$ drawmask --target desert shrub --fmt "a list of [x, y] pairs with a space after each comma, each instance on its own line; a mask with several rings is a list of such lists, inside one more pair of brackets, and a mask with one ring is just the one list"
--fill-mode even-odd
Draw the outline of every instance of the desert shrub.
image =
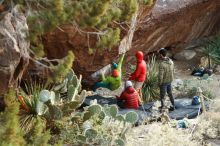
[[45, 124], [39, 116], [35, 121], [34, 124], [33, 128], [31, 128], [29, 132], [25, 135], [25, 139], [30, 146], [32, 145], [41, 146], [47, 146], [49, 145], [48, 142], [50, 138], [51, 134], [50, 136], [50, 131], [45, 131], [45, 126], [46, 126]]
[[209, 66], [207, 67], [211, 68], [212, 63], [217, 64], [215, 63], [219, 64], [220, 62], [220, 36], [215, 37], [214, 39], [206, 41], [206, 43], [203, 48], [202, 51], [203, 55], [207, 58], [208, 58], [209, 64], [208, 64]]
[[192, 97], [196, 95], [197, 95], [197, 88], [200, 87], [201, 87], [204, 96], [210, 99], [213, 99], [215, 96], [214, 91], [215, 93], [215, 89], [209, 88], [213, 86], [213, 87], [217, 85], [219, 81], [215, 80], [214, 80], [210, 77], [209, 79], [205, 80], [201, 80], [200, 78], [196, 78], [183, 80], [183, 84], [179, 85], [178, 84], [175, 88], [174, 86], [176, 96], [179, 97]]
[[159, 94], [158, 81], [159, 64], [158, 63], [155, 56], [151, 57], [147, 63], [147, 70], [146, 77], [145, 81], [143, 85], [142, 92], [143, 97], [143, 101], [146, 102], [152, 101], [158, 98], [159, 98]]
[[193, 134], [193, 138], [199, 141], [204, 141], [208, 139], [219, 139], [220, 137], [220, 118], [219, 114], [220, 112], [220, 108], [219, 104], [220, 102], [219, 100], [215, 100], [210, 104], [210, 108], [208, 112], [200, 116], [199, 119], [198, 123], [195, 130]]
[[6, 106], [5, 110], [1, 115], [0, 120], [1, 118], [0, 129], [0, 145], [3, 146], [14, 146], [12, 145], [22, 146], [25, 144], [25, 140], [23, 139], [22, 132], [19, 125], [19, 118], [17, 115], [19, 111], [19, 104], [16, 100], [15, 92], [14, 92], [11, 88], [5, 96], [4, 95], [4, 100], [6, 104]]

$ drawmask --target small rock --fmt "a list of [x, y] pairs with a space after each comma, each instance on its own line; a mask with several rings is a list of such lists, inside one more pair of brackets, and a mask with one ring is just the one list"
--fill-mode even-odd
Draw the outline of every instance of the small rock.
[[173, 88], [174, 87], [177, 87], [183, 85], [183, 80], [181, 79], [175, 79], [172, 83]]
[[214, 70], [215, 74], [220, 75], [220, 65], [216, 65], [214, 68]]

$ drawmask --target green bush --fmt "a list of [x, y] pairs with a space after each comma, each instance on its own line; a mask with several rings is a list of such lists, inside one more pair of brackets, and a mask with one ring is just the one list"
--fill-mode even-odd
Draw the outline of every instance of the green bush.
[[202, 51], [203, 55], [207, 58], [208, 58], [209, 64], [208, 64], [209, 66], [207, 67], [211, 68], [212, 63], [217, 64], [219, 64], [220, 62], [220, 36], [215, 37], [214, 39], [206, 41], [206, 43], [203, 48]]
[[2, 114], [0, 118], [1, 119], [0, 126], [0, 145], [3, 146], [12, 146], [16, 145], [17, 146], [21, 146], [25, 145], [25, 140], [23, 139], [22, 132], [19, 125], [19, 119], [18, 115], [19, 109], [19, 104], [16, 100], [16, 96], [14, 91], [10, 89], [8, 93], [5, 95], [4, 100], [6, 104], [6, 106], [5, 110]]

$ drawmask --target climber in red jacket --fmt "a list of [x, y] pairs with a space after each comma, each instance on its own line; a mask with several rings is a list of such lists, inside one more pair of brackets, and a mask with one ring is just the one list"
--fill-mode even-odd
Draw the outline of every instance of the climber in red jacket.
[[137, 91], [139, 93], [140, 97], [139, 101], [142, 102], [142, 95], [141, 90], [146, 77], [146, 63], [143, 58], [144, 58], [143, 53], [142, 51], [137, 51], [136, 53], [137, 63], [135, 72], [134, 72], [130, 75], [129, 80], [133, 80], [134, 82], [134, 87]]
[[117, 95], [117, 103], [119, 107], [124, 108], [137, 109], [139, 107], [138, 98], [138, 94], [136, 90], [132, 87], [132, 82], [130, 81], [126, 81], [125, 84], [125, 89], [121, 94], [119, 98]]

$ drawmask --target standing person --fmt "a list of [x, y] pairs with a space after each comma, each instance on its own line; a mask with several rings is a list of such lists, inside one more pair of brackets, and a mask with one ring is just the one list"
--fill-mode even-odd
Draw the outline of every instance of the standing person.
[[159, 51], [160, 59], [161, 59], [159, 65], [159, 73], [158, 78], [160, 91], [161, 107], [160, 106], [161, 110], [164, 106], [164, 100], [166, 93], [167, 93], [170, 99], [172, 106], [171, 105], [170, 110], [174, 110], [174, 98], [173, 98], [171, 82], [173, 81], [174, 77], [174, 64], [172, 60], [168, 57], [167, 56], [167, 50], [163, 48], [162, 47]]
[[124, 108], [137, 109], [139, 107], [138, 98], [138, 94], [136, 90], [134, 89], [131, 81], [126, 81], [125, 84], [125, 90], [121, 93], [120, 97], [116, 96], [117, 100], [117, 103], [119, 107]]
[[142, 51], [137, 51], [136, 54], [137, 63], [136, 66], [136, 70], [130, 75], [129, 80], [134, 80], [134, 87], [139, 94], [140, 99], [139, 100], [141, 104], [142, 102], [142, 92], [141, 90], [146, 77], [146, 63], [143, 58], [144, 58], [143, 53]]

